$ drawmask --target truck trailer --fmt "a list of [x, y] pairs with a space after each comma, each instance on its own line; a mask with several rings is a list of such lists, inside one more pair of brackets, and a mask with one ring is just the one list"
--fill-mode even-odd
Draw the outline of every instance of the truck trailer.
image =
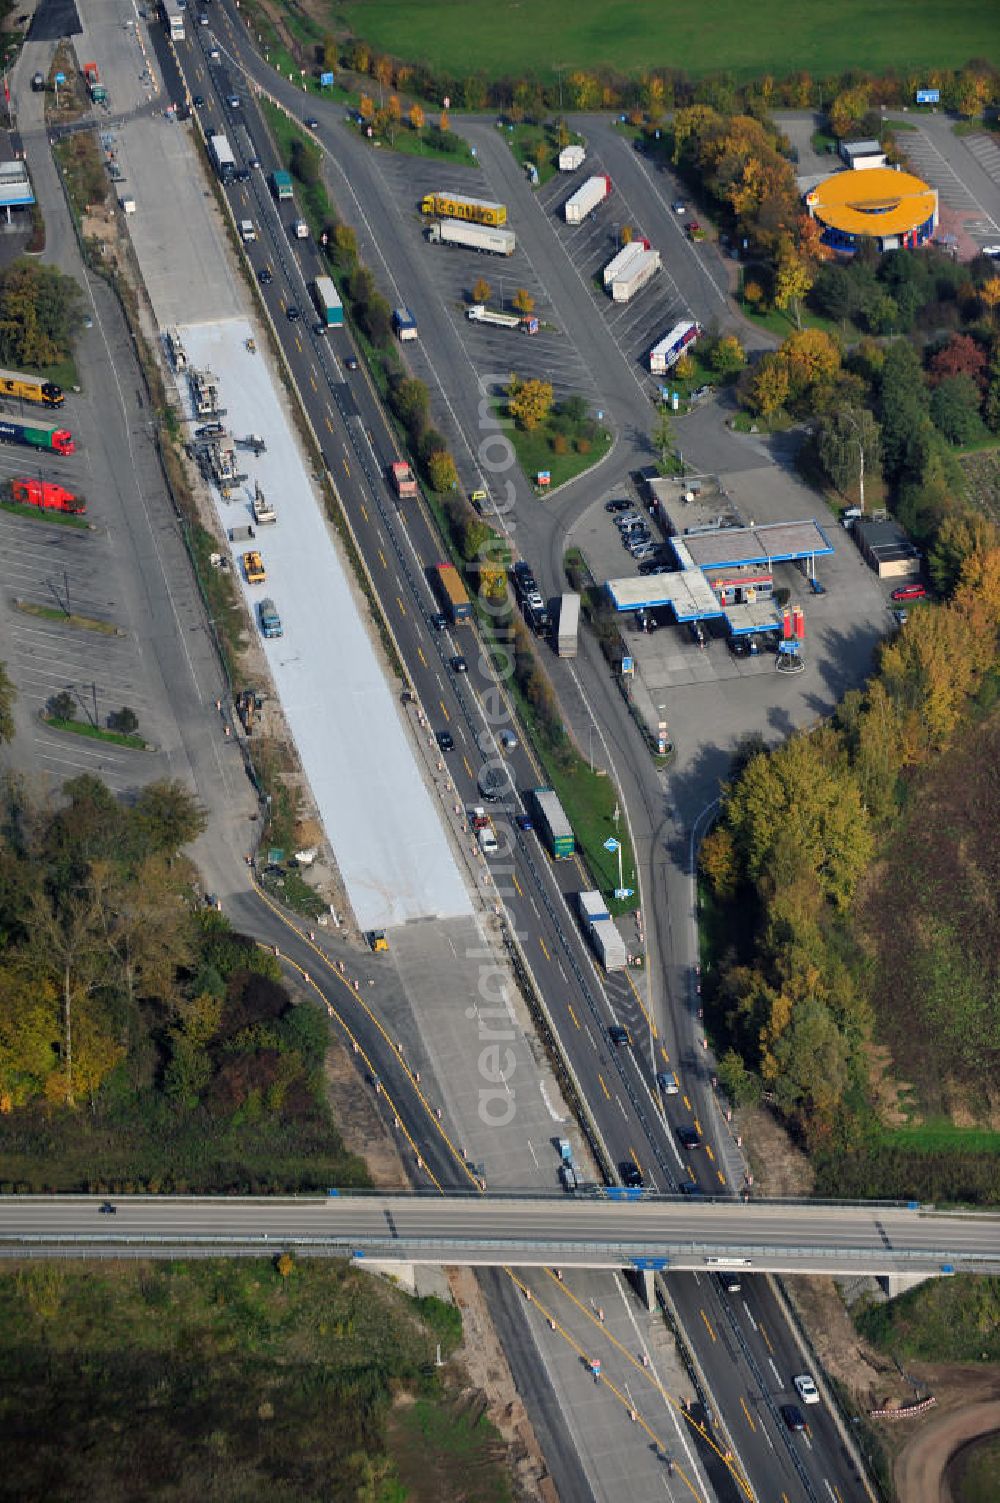
[[26, 422], [4, 414], [0, 418], [0, 441], [16, 443], [65, 456], [75, 452], [75, 444], [71, 432], [55, 424], [34, 420]]
[[590, 177], [573, 193], [564, 206], [564, 214], [567, 224], [579, 224], [602, 202], [609, 196], [612, 190], [612, 180], [605, 174], [599, 174]]
[[33, 479], [14, 479], [11, 483], [12, 499], [16, 502], [45, 509], [49, 509], [75, 515], [80, 515], [86, 512], [86, 502], [57, 484]]
[[236, 168], [235, 156], [226, 137], [221, 134], [214, 134], [209, 139], [209, 144], [214, 163], [220, 179], [225, 185], [235, 180]]
[[471, 603], [457, 569], [450, 563], [442, 562], [434, 566], [434, 578], [438, 596], [446, 613], [454, 625], [471, 621]]
[[428, 240], [432, 243], [460, 246], [485, 253], [507, 256], [513, 255], [516, 243], [515, 233], [509, 229], [452, 219], [443, 219], [432, 223], [428, 230]]
[[622, 247], [603, 269], [602, 278], [605, 289], [610, 288], [615, 279], [625, 274], [630, 267], [635, 263], [643, 251], [649, 249], [649, 241], [643, 238], [637, 238]]
[[536, 315], [520, 315], [508, 314], [488, 309], [484, 305], [476, 304], [467, 310], [467, 320], [510, 329], [516, 329], [534, 336], [539, 330], [539, 321]]
[[674, 326], [672, 330], [651, 349], [649, 357], [649, 367], [652, 374], [666, 374], [677, 362], [686, 349], [695, 343], [701, 331], [697, 323], [690, 321], [682, 321]]
[[570, 172], [577, 170], [583, 164], [586, 154], [584, 147], [579, 144], [571, 144], [561, 149], [558, 159], [559, 171]]
[[561, 596], [557, 638], [557, 655], [561, 658], [574, 658], [577, 654], [578, 634], [580, 610], [580, 596], [575, 593], [565, 593]]
[[626, 947], [609, 913], [604, 899], [598, 890], [577, 893], [577, 906], [583, 929], [607, 972], [625, 968], [629, 962]]
[[25, 400], [49, 407], [61, 407], [64, 403], [64, 395], [60, 386], [55, 383], [36, 376], [14, 372], [0, 371], [0, 396]]
[[642, 249], [637, 257], [633, 258], [614, 278], [610, 284], [611, 299], [617, 303], [626, 303], [651, 280], [660, 266], [660, 254], [658, 250], [650, 249]]
[[552, 787], [539, 787], [532, 790], [530, 796], [535, 819], [551, 855], [556, 859], [571, 859], [575, 853], [575, 838], [572, 828]]
[[433, 215], [443, 219], [459, 220], [497, 227], [504, 225], [507, 219], [507, 207], [501, 203], [463, 196], [455, 196], [442, 192], [426, 194], [421, 201], [421, 212], [426, 215]]
[[271, 174], [271, 184], [274, 197], [279, 201], [293, 198], [293, 181], [290, 173], [283, 170], [277, 170]]
[[313, 284], [313, 297], [321, 319], [328, 328], [341, 327], [344, 321], [344, 312], [342, 303], [332, 279], [327, 276], [321, 276], [316, 278]]

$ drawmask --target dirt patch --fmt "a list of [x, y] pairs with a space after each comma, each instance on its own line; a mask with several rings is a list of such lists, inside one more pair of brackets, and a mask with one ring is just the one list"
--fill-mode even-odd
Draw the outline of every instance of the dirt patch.
[[829, 1278], [786, 1277], [781, 1282], [805, 1327], [825, 1371], [848, 1391], [859, 1407], [867, 1410], [895, 1405], [914, 1397], [912, 1389], [900, 1375], [894, 1363], [861, 1338], [855, 1328], [834, 1280]]
[[743, 1138], [754, 1179], [754, 1192], [766, 1197], [810, 1197], [814, 1192], [815, 1175], [807, 1156], [795, 1146], [786, 1130], [765, 1107], [740, 1109], [735, 1115], [734, 1129]]
[[[945, 1479], [949, 1459], [974, 1438], [1000, 1430], [1000, 1400], [994, 1399], [965, 1404], [949, 1412], [934, 1411], [931, 1418], [923, 1422], [920, 1433], [912, 1438], [896, 1458], [893, 1475], [900, 1503], [950, 1503], [952, 1495]], [[1000, 1388], [1000, 1374], [993, 1372], [994, 1387]]]
[[912, 1086], [895, 1079], [892, 1074], [893, 1061], [890, 1050], [886, 1046], [870, 1042], [866, 1048], [868, 1067], [868, 1079], [874, 1108], [881, 1122], [888, 1128], [901, 1127], [919, 1120], [916, 1116], [907, 1109], [906, 1103], [912, 1094]]
[[485, 1396], [488, 1416], [507, 1444], [509, 1468], [518, 1498], [545, 1503], [558, 1503], [558, 1496], [545, 1464], [541, 1449], [524, 1405], [519, 1395], [475, 1275], [470, 1268], [448, 1269], [449, 1282], [454, 1300], [463, 1317], [463, 1342], [456, 1355], [462, 1362], [472, 1383]]
[[374, 1099], [361, 1087], [352, 1054], [340, 1042], [334, 1042], [328, 1050], [325, 1065], [325, 1076], [330, 1107], [347, 1149], [365, 1159], [374, 1186], [380, 1188], [406, 1191], [410, 1188], [405, 1169], [396, 1145], [374, 1105]]

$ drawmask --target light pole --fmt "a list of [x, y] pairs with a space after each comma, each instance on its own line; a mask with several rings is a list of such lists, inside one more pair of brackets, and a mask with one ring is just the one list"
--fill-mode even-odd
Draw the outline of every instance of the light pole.
[[861, 514], [865, 515], [864, 480], [864, 446], [860, 415], [845, 408], [841, 415], [852, 425], [857, 438], [859, 454], [859, 502]]

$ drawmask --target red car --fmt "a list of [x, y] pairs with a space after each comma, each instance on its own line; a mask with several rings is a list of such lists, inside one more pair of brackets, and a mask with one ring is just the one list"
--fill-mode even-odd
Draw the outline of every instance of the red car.
[[920, 583], [911, 583], [897, 588], [891, 592], [891, 600], [896, 601], [905, 601], [921, 599], [925, 598], [927, 593], [925, 586]]

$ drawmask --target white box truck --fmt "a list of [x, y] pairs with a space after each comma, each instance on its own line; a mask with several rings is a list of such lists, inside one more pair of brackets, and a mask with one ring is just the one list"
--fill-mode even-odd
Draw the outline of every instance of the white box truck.
[[612, 300], [617, 303], [626, 303], [652, 279], [660, 265], [660, 254], [658, 250], [648, 249], [642, 251], [611, 283], [611, 292]]
[[557, 655], [561, 658], [575, 658], [577, 654], [579, 619], [580, 613], [580, 596], [575, 593], [565, 593], [561, 596], [557, 637]]
[[579, 224], [602, 202], [608, 197], [612, 190], [612, 182], [609, 176], [601, 174], [592, 176], [568, 199], [564, 207], [565, 220], [569, 224]]
[[613, 921], [609, 917], [592, 922], [589, 930], [591, 942], [607, 973], [627, 968], [628, 960], [626, 947]]
[[636, 262], [643, 251], [649, 248], [649, 241], [640, 238], [632, 241], [619, 250], [603, 269], [602, 277], [605, 288], [610, 288], [614, 281], [627, 273], [628, 269]]
[[572, 144], [565, 147], [559, 152], [558, 165], [560, 171], [567, 172], [575, 171], [583, 164], [586, 154], [584, 147], [579, 144]]
[[485, 253], [509, 256], [513, 254], [516, 244], [516, 235], [511, 229], [450, 219], [444, 219], [430, 224], [427, 238], [431, 242], [468, 248]]

